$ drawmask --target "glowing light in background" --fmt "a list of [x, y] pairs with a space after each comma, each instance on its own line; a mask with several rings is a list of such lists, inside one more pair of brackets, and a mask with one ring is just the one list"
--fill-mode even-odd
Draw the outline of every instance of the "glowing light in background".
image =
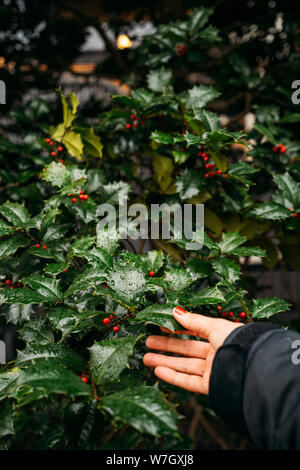
[[117, 45], [119, 49], [123, 49], [132, 47], [132, 42], [128, 36], [124, 34], [120, 35], [119, 35], [117, 39]]

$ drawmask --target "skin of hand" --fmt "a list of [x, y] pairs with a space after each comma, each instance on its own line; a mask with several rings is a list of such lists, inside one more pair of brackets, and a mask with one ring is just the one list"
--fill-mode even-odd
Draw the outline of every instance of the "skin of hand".
[[[151, 336], [147, 338], [146, 343], [147, 348], [161, 352], [174, 353], [182, 357], [149, 352], [144, 355], [143, 361], [146, 366], [154, 368], [155, 375], [162, 380], [171, 384], [193, 392], [209, 395], [209, 382], [214, 358], [217, 350], [224, 342], [227, 336], [235, 329], [245, 325], [242, 323], [236, 323], [223, 319], [216, 319], [188, 312], [180, 307], [176, 307], [173, 311], [173, 316], [186, 330], [175, 331], [174, 334], [184, 334], [199, 337], [207, 341], [192, 340], [180, 339], [173, 336]], [[162, 332], [173, 333], [166, 329], [161, 328]]]

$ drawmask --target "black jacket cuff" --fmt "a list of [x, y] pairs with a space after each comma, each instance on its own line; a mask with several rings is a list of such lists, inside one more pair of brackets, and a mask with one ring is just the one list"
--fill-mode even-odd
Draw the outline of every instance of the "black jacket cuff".
[[212, 407], [217, 414], [234, 427], [237, 431], [242, 432], [245, 436], [249, 436], [243, 413], [243, 390], [245, 374], [245, 365], [248, 353], [254, 342], [262, 335], [270, 330], [282, 328], [276, 325], [265, 323], [250, 323], [234, 330], [226, 339], [223, 345], [217, 351], [214, 360], [210, 379], [209, 392], [209, 399]]

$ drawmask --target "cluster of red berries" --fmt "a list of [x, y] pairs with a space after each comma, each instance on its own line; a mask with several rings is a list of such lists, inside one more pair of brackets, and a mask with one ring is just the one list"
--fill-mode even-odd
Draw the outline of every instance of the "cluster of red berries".
[[[238, 322], [239, 320], [238, 318], [234, 318], [235, 316], [233, 312], [227, 312], [223, 311], [223, 310], [221, 305], [218, 305], [217, 307], [220, 312], [222, 317], [228, 317], [232, 319], [234, 319], [235, 322]], [[241, 311], [239, 315], [239, 318], [244, 319], [246, 319], [247, 316], [245, 312]]]
[[[115, 319], [115, 316], [111, 314], [110, 316], [103, 319], [102, 321], [105, 326], [109, 324], [110, 322], [112, 322], [110, 321]], [[113, 327], [112, 331], [115, 333], [119, 332], [120, 330], [119, 325], [118, 327], [117, 325]]]
[[38, 243], [36, 244], [35, 245], [36, 248], [41, 248], [41, 247], [45, 250], [49, 249], [48, 248], [46, 245], [42, 245]]
[[[87, 201], [89, 199], [89, 195], [88, 194], [84, 194], [82, 190], [80, 190], [79, 196], [75, 197], [73, 193], [71, 193], [67, 196], [72, 197], [72, 202], [75, 203], [79, 200], [82, 200]], [[78, 199], [77, 198], [78, 197]]]
[[140, 125], [144, 126], [146, 123], [147, 116], [144, 115], [141, 117], [134, 114], [131, 114], [130, 117], [132, 121], [132, 123], [127, 123], [125, 126], [126, 129], [136, 128]]
[[[205, 169], [209, 170], [213, 170], [213, 171], [209, 171], [204, 174], [205, 178], [208, 178], [213, 177], [217, 175], [221, 175], [222, 173], [222, 171], [218, 169], [219, 170], [214, 171], [215, 169], [216, 165], [212, 163], [212, 164], [206, 163], [209, 162], [210, 158], [206, 152], [205, 151], [204, 153], [202, 148], [200, 152], [198, 152], [198, 156], [202, 158], [205, 163]], [[223, 174], [223, 177], [227, 177], [228, 176], [227, 174]]]
[[[61, 145], [57, 147], [57, 151], [54, 151], [54, 149], [51, 153], [52, 156], [56, 156], [57, 154], [57, 152], [62, 152], [64, 149]], [[54, 144], [54, 143], [50, 138], [46, 138], [45, 141], [51, 148]]]
[[273, 148], [273, 152], [284, 153], [286, 152], [287, 148], [287, 147], [282, 144], [277, 145], [279, 146], [274, 146]]
[[24, 285], [20, 282], [17, 282], [17, 284], [11, 284], [11, 280], [9, 279], [8, 278], [5, 282], [5, 283], [8, 287], [9, 285], [11, 289], [18, 288], [24, 287], [22, 286]]
[[181, 45], [177, 44], [176, 47], [176, 53], [178, 56], [182, 56], [182, 55], [186, 54], [187, 50], [187, 47], [185, 45]]

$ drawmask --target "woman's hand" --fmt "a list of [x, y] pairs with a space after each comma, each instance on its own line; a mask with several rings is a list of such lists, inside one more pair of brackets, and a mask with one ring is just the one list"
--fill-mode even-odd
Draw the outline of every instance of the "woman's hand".
[[[184, 334], [200, 337], [208, 341], [189, 340], [179, 339], [167, 336], [150, 336], [146, 341], [146, 346], [151, 349], [179, 354], [184, 357], [173, 356], [154, 353], [146, 353], [143, 359], [145, 366], [154, 367], [154, 371], [157, 377], [169, 383], [183, 388], [190, 391], [207, 395], [209, 392], [209, 382], [213, 361], [217, 350], [224, 342], [227, 336], [236, 328], [243, 326], [243, 323], [235, 323], [222, 319], [217, 319], [211, 318], [198, 314], [189, 313], [180, 307], [176, 307], [173, 311], [173, 317], [187, 330], [181, 331], [175, 331], [174, 334]], [[170, 333], [168, 330], [162, 328], [162, 331]]]

